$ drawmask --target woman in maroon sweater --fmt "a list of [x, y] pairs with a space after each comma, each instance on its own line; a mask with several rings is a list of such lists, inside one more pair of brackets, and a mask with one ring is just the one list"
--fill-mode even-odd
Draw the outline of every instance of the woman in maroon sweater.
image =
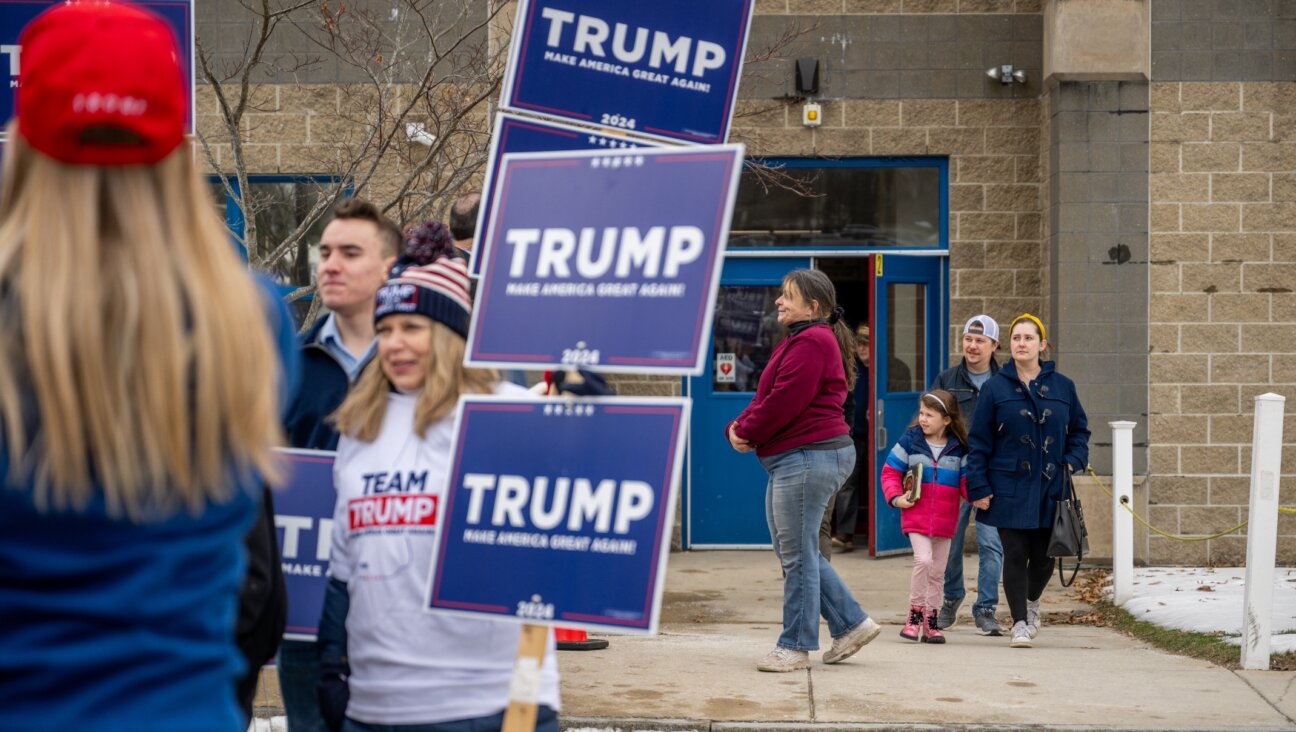
[[729, 441], [738, 452], [754, 451], [769, 475], [765, 501], [767, 518], [775, 552], [784, 570], [783, 630], [774, 649], [756, 665], [761, 671], [784, 672], [807, 668], [809, 651], [819, 649], [819, 614], [826, 619], [834, 642], [822, 659], [829, 664], [845, 660], [878, 635], [880, 628], [861, 608], [845, 584], [818, 551], [818, 529], [828, 502], [851, 472], [856, 454], [841, 407], [856, 378], [853, 361], [854, 337], [842, 321], [833, 283], [820, 271], [802, 269], [787, 274], [776, 302], [779, 323], [789, 328], [789, 334], [774, 351], [761, 377], [753, 402], [726, 428]]

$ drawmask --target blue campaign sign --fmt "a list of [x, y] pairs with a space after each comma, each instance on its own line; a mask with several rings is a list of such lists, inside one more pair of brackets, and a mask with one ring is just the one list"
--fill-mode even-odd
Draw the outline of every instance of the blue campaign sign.
[[[62, 4], [64, 0], [0, 0], [0, 67], [7, 71], [9, 91], [0, 94], [0, 121], [7, 121], [15, 114], [16, 90], [20, 84], [21, 52], [18, 42], [22, 29], [41, 12], [55, 5]], [[146, 8], [163, 18], [175, 31], [180, 50], [182, 72], [189, 90], [189, 112], [187, 131], [193, 133], [194, 79], [194, 41], [193, 0], [132, 0], [136, 4]], [[105, 59], [105, 64], [111, 64], [112, 59]]]
[[480, 277], [483, 250], [489, 238], [487, 233], [493, 197], [495, 174], [503, 154], [582, 150], [616, 150], [657, 147], [657, 143], [629, 139], [619, 135], [602, 133], [555, 122], [523, 118], [499, 112], [496, 117], [483, 188], [484, 194], [479, 210], [470, 262], [470, 273], [475, 277]]
[[333, 485], [334, 452], [296, 449], [286, 449], [281, 451], [288, 459], [291, 469], [288, 483], [274, 494], [275, 508], [281, 559], [288, 598], [288, 615], [284, 638], [297, 640], [315, 640], [326, 586], [336, 494]]
[[580, 366], [602, 371], [700, 375], [743, 156], [741, 144], [705, 147], [505, 155], [497, 179], [484, 264], [468, 339], [468, 365], [527, 369]]
[[648, 635], [656, 631], [688, 419], [687, 399], [615, 398], [524, 400], [469, 396], [461, 398], [441, 530], [433, 556], [425, 607], [431, 611], [513, 618], [521, 622]]
[[615, 0], [593, 3], [584, 0], [521, 0], [518, 7], [501, 105], [509, 109], [627, 130], [659, 138], [696, 143], [722, 143], [727, 139], [755, 0], [652, 0]]

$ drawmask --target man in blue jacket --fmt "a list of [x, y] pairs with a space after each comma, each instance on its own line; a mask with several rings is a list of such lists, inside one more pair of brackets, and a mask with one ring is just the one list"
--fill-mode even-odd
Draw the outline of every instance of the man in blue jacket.
[[[335, 451], [339, 437], [326, 418], [338, 408], [357, 377], [373, 356], [375, 340], [373, 312], [377, 290], [386, 282], [388, 271], [403, 248], [405, 239], [399, 227], [368, 202], [354, 197], [338, 204], [321, 237], [316, 275], [317, 295], [329, 312], [302, 335], [301, 383], [289, 407], [284, 426], [290, 447]], [[320, 675], [320, 659], [315, 642], [285, 640], [281, 646], [278, 665], [280, 684], [290, 728], [295, 732], [326, 732], [315, 688]], [[345, 658], [327, 660], [344, 664]]]
[[[963, 330], [962, 343], [963, 357], [959, 364], [940, 373], [932, 383], [931, 388], [948, 390], [958, 399], [960, 411], [966, 423], [970, 423], [976, 408], [981, 388], [999, 368], [993, 356], [999, 345], [999, 328], [997, 322], [987, 315], [977, 315], [967, 321]], [[1003, 632], [996, 618], [1003, 552], [997, 529], [978, 521], [976, 528], [979, 562], [977, 602], [973, 605], [973, 619], [979, 634], [999, 637]], [[969, 520], [975, 510], [966, 500], [962, 505], [944, 578], [943, 603], [938, 615], [937, 625], [942, 630], [954, 624], [958, 611], [966, 596], [963, 572], [963, 549]]]

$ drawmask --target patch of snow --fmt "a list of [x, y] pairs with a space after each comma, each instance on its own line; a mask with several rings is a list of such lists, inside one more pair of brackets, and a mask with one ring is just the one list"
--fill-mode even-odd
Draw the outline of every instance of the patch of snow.
[[[1136, 618], [1167, 628], [1196, 632], [1222, 634], [1227, 642], [1240, 646], [1243, 621], [1244, 568], [1151, 567], [1134, 569], [1133, 597], [1122, 607]], [[1271, 653], [1296, 652], [1296, 569], [1279, 567], [1275, 571], [1271, 643]]]

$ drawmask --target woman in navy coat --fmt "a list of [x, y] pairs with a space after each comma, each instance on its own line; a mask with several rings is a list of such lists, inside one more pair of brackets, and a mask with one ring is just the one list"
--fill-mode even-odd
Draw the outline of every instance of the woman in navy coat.
[[1003, 545], [1003, 587], [1013, 619], [1012, 647], [1030, 647], [1039, 627], [1039, 599], [1053, 574], [1054, 560], [1046, 555], [1057, 501], [1063, 497], [1068, 474], [1083, 470], [1088, 463], [1089, 428], [1073, 382], [1055, 370], [1054, 362], [1040, 360], [1041, 352], [1048, 347], [1043, 323], [1034, 315], [1024, 314], [1013, 320], [1009, 328], [1012, 360], [985, 383], [969, 429], [970, 450], [967, 460], [968, 500], [991, 497], [989, 509], [979, 512], [977, 520], [999, 529]]

